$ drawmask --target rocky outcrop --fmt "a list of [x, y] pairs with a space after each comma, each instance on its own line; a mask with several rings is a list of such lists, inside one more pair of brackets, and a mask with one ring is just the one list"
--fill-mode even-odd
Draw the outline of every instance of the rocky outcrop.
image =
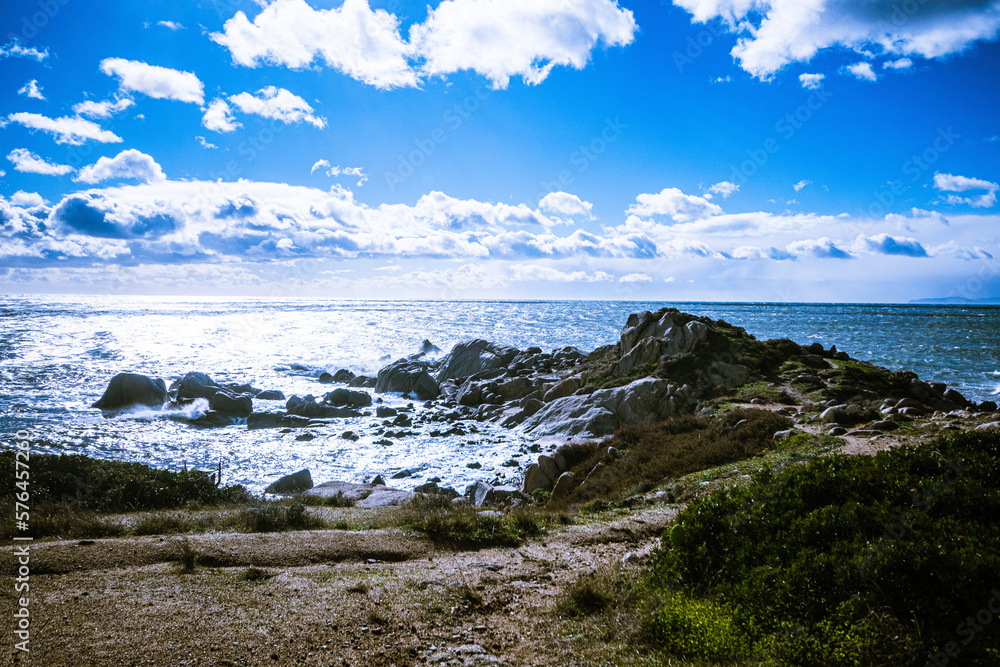
[[349, 501], [353, 502], [356, 507], [369, 508], [391, 507], [404, 505], [417, 495], [412, 492], [387, 487], [383, 484], [367, 484], [336, 481], [330, 481], [316, 486], [307, 491], [305, 495], [326, 498], [340, 496]]
[[228, 389], [219, 389], [209, 397], [209, 406], [211, 410], [228, 417], [246, 418], [253, 412], [253, 401], [250, 394], [237, 394]]
[[323, 403], [329, 404], [336, 407], [347, 406], [358, 408], [370, 406], [373, 403], [371, 395], [366, 392], [360, 391], [353, 391], [343, 388], [339, 388], [330, 392], [324, 396]]
[[317, 403], [312, 395], [301, 397], [294, 395], [286, 403], [286, 410], [288, 414], [311, 418], [344, 418], [361, 416], [360, 412], [354, 409], [334, 406], [327, 404]]
[[256, 412], [251, 414], [247, 418], [247, 429], [254, 430], [268, 428], [303, 428], [309, 425], [311, 420], [302, 416], [286, 414], [285, 412]]
[[477, 375], [487, 371], [505, 368], [519, 353], [518, 349], [478, 339], [459, 343], [442, 360], [436, 378], [438, 383], [451, 379], [458, 379]]
[[204, 373], [198, 372], [189, 372], [170, 386], [171, 391], [176, 390], [176, 397], [179, 402], [186, 399], [209, 398], [221, 388], [211, 377]]
[[265, 488], [265, 493], [274, 494], [290, 494], [307, 490], [313, 488], [313, 483], [309, 469], [304, 469], [294, 473], [283, 476]]
[[678, 387], [666, 380], [646, 377], [621, 387], [595, 391], [589, 394], [569, 396], [551, 401], [524, 423], [525, 432], [538, 437], [550, 436], [583, 437], [609, 435], [621, 425], [652, 422], [671, 418], [678, 415], [686, 405], [689, 391], [686, 386]]
[[120, 373], [112, 378], [100, 399], [91, 406], [104, 411], [112, 411], [139, 405], [143, 406], [159, 408], [163, 406], [167, 399], [167, 389], [165, 383], [162, 379], [154, 379], [144, 375], [132, 373]]
[[412, 393], [420, 400], [431, 400], [437, 398], [440, 393], [438, 384], [428, 371], [428, 367], [426, 363], [404, 360], [399, 360], [385, 367], [379, 371], [375, 388], [376, 393], [398, 392], [403, 393]]
[[692, 352], [698, 345], [706, 341], [710, 332], [710, 326], [695, 319], [681, 325], [681, 313], [671, 310], [665, 310], [655, 314], [646, 311], [630, 314], [620, 336], [622, 355], [615, 368], [616, 372], [623, 375], [630, 373], [635, 367], [643, 365], [656, 365], [664, 358]]

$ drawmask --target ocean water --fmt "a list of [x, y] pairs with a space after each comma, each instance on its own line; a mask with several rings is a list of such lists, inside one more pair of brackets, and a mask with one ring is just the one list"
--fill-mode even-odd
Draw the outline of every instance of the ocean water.
[[[474, 479], [514, 480], [519, 469], [502, 465], [513, 456], [527, 463], [526, 440], [519, 432], [484, 423], [478, 434], [433, 438], [423, 435], [400, 439], [391, 446], [376, 445], [369, 418], [344, 420], [343, 428], [310, 429], [317, 437], [306, 443], [272, 429], [249, 431], [242, 425], [202, 430], [146, 410], [108, 420], [89, 406], [102, 395], [109, 379], [122, 370], [171, 380], [189, 371], [204, 371], [221, 383], [248, 382], [259, 388], [320, 395], [331, 388], [316, 382], [319, 372], [344, 368], [374, 376], [386, 355], [396, 358], [415, 352], [425, 337], [446, 351], [462, 339], [483, 338], [523, 348], [536, 344], [546, 350], [572, 345], [585, 352], [615, 341], [629, 313], [668, 305], [742, 326], [760, 339], [787, 337], [805, 345], [816, 341], [896, 370], [908, 368], [928, 380], [944, 381], [971, 399], [984, 400], [997, 393], [1000, 382], [1000, 307], [879, 305], [675, 303], [589, 301], [407, 302], [298, 299], [45, 296], [0, 296], [0, 446], [10, 447], [14, 432], [27, 429], [36, 445], [33, 451], [83, 453], [102, 458], [138, 461], [175, 470], [186, 464], [207, 471], [223, 461], [224, 480], [258, 491], [281, 475], [308, 467], [317, 483], [334, 479], [352, 481], [409, 470], [413, 475], [390, 483], [406, 489], [436, 477], [460, 490]], [[284, 403], [256, 401], [256, 409], [281, 409]], [[400, 396], [386, 395], [383, 400], [392, 407], [407, 404]], [[363, 436], [357, 443], [339, 437], [345, 429]], [[481, 470], [468, 469], [470, 462], [481, 463]]]

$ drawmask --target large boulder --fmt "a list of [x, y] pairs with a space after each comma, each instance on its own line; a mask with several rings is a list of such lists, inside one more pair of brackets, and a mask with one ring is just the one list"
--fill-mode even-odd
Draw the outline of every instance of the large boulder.
[[681, 324], [681, 312], [667, 309], [654, 314], [647, 311], [631, 314], [622, 330], [620, 338], [623, 354], [615, 368], [616, 373], [626, 375], [637, 366], [658, 364], [661, 359], [693, 351], [701, 343], [707, 340], [711, 330], [709, 326], [696, 320]]
[[209, 405], [210, 409], [223, 415], [230, 417], [247, 418], [253, 411], [253, 404], [252, 397], [248, 394], [238, 394], [228, 389], [220, 389], [213, 394], [209, 399]]
[[394, 392], [407, 393], [413, 392], [419, 400], [431, 400], [439, 397], [440, 391], [438, 384], [430, 374], [425, 364], [406, 360], [399, 360], [385, 367], [379, 371], [374, 390], [378, 393]]
[[182, 378], [171, 385], [171, 390], [177, 389], [177, 400], [203, 398], [208, 399], [220, 389], [219, 385], [207, 374], [199, 372], [189, 372]]
[[167, 401], [167, 391], [165, 383], [162, 379], [154, 379], [144, 375], [132, 373], [120, 373], [111, 379], [108, 386], [100, 399], [91, 406], [104, 411], [111, 411], [138, 405], [160, 408]]
[[323, 402], [336, 406], [348, 406], [357, 408], [370, 406], [373, 402], [370, 394], [362, 391], [354, 391], [343, 388], [338, 388], [326, 394]]
[[506, 368], [517, 355], [519, 351], [515, 348], [497, 344], [479, 339], [459, 343], [443, 359], [436, 378], [439, 383], [451, 379], [463, 378], [498, 369]]
[[537, 437], [556, 436], [599, 436], [611, 434], [621, 425], [644, 423], [672, 418], [680, 413], [686, 401], [686, 392], [665, 380], [646, 376], [625, 386], [595, 391], [589, 394], [567, 396], [550, 402], [526, 421], [524, 425], [525, 432]]
[[286, 410], [287, 414], [315, 419], [320, 418], [344, 418], [361, 416], [361, 413], [354, 409], [345, 407], [336, 407], [317, 403], [312, 395], [301, 397], [294, 395], [286, 401]]
[[294, 473], [283, 476], [265, 488], [265, 493], [274, 494], [291, 494], [310, 489], [314, 486], [309, 469], [304, 469]]

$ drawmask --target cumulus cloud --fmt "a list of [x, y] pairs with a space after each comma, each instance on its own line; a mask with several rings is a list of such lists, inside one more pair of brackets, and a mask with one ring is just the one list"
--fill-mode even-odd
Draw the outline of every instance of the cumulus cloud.
[[164, 181], [166, 178], [159, 164], [150, 156], [135, 149], [127, 149], [112, 157], [101, 157], [94, 164], [81, 168], [79, 173], [73, 180], [90, 184], [112, 179], [137, 179], [148, 183]]
[[1000, 184], [980, 179], [950, 174], [934, 173], [934, 185], [938, 190], [948, 192], [965, 192], [971, 190], [986, 190], [986, 192], [975, 197], [962, 197], [950, 194], [945, 201], [950, 204], [967, 204], [974, 207], [985, 208], [992, 207], [996, 202], [996, 192], [1000, 188]]
[[252, 68], [260, 64], [282, 65], [295, 69], [307, 67], [316, 59], [322, 59], [326, 65], [356, 79], [382, 89], [417, 86], [417, 77], [407, 61], [413, 49], [400, 37], [398, 17], [383, 10], [372, 10], [367, 0], [345, 0], [340, 7], [324, 10], [313, 9], [303, 0], [276, 0], [265, 6], [252, 23], [242, 11], [224, 23], [222, 32], [212, 34], [211, 38], [229, 50], [235, 63]]
[[584, 69], [592, 51], [599, 43], [605, 47], [622, 46], [631, 43], [638, 28], [631, 11], [620, 7], [615, 0], [475, 0], [446, 0], [430, 11], [426, 21], [411, 28], [410, 39], [424, 61], [421, 71], [429, 75], [445, 75], [462, 70], [472, 70], [490, 79], [495, 88], [506, 88], [512, 76], [520, 76], [527, 84], [536, 84], [544, 80], [556, 65]]
[[915, 238], [893, 237], [886, 233], [869, 237], [860, 234], [855, 241], [855, 249], [861, 251], [866, 250], [874, 253], [886, 255], [898, 255], [910, 257], [929, 257], [928, 252]]
[[33, 79], [25, 84], [22, 88], [20, 88], [17, 92], [30, 98], [36, 99], [44, 101], [47, 98], [42, 94], [41, 89], [37, 84], [37, 80]]
[[822, 85], [822, 82], [826, 75], [819, 73], [803, 73], [798, 77], [801, 84], [804, 89], [813, 90], [819, 89]]
[[203, 116], [202, 123], [205, 128], [211, 130], [221, 133], [225, 133], [232, 132], [243, 125], [236, 121], [231, 108], [225, 100], [221, 99], [215, 99], [208, 106]]
[[572, 194], [560, 191], [556, 191], [546, 195], [539, 201], [539, 207], [541, 210], [556, 214], [570, 216], [578, 215], [593, 218], [592, 212], [593, 204], [583, 200], [577, 196]]
[[14, 40], [0, 47], [0, 58], [12, 57], [21, 58], [31, 58], [41, 62], [49, 56], [49, 52], [47, 48], [39, 49], [32, 47], [25, 47], [18, 40]]
[[719, 18], [740, 36], [731, 53], [745, 71], [761, 79], [767, 79], [792, 62], [807, 62], [820, 51], [842, 46], [864, 54], [874, 47], [882, 55], [898, 60], [908, 56], [936, 58], [964, 51], [977, 41], [995, 39], [1000, 28], [1000, 11], [995, 1], [962, 0], [946, 3], [901, 3], [896, 0], [872, 0], [868, 2], [842, 2], [835, 0], [759, 0], [674, 0], [674, 4], [688, 10], [699, 23]]
[[92, 140], [104, 143], [119, 143], [124, 140], [109, 130], [104, 130], [96, 123], [77, 117], [66, 117], [52, 118], [33, 113], [20, 112], [11, 114], [7, 117], [9, 122], [13, 122], [33, 130], [39, 130], [52, 134], [56, 143], [74, 145], [81, 145], [87, 140]]
[[201, 105], [204, 103], [204, 85], [194, 73], [148, 64], [144, 62], [127, 60], [122, 58], [108, 58], [101, 61], [100, 70], [107, 75], [117, 77], [121, 90], [142, 93], [152, 98], [173, 100]]
[[876, 81], [877, 77], [870, 63], [866, 62], [859, 62], [845, 67], [845, 70], [859, 80]]
[[254, 114], [268, 119], [277, 120], [287, 124], [293, 123], [306, 122], [320, 129], [326, 127], [326, 119], [314, 115], [313, 109], [305, 100], [285, 89], [272, 86], [268, 86], [259, 90], [255, 96], [245, 92], [230, 97], [228, 101], [246, 113]]
[[400, 34], [400, 18], [382, 9], [373, 10], [367, 0], [345, 0], [339, 8], [313, 9], [303, 0], [273, 0], [251, 22], [242, 10], [225, 23], [222, 31], [210, 37], [229, 50], [235, 63], [251, 67], [264, 63], [303, 69], [317, 60], [353, 78], [381, 89], [419, 86], [422, 79], [470, 69], [490, 79], [495, 88], [506, 88], [511, 77], [518, 76], [531, 85], [543, 81], [556, 65], [583, 69], [595, 47], [629, 45], [638, 29], [631, 11], [620, 8], [615, 0], [447, 0], [430, 10], [424, 22], [410, 26], [408, 42]]
[[740, 185], [727, 181], [722, 181], [711, 186], [708, 190], [709, 193], [719, 194], [724, 198], [726, 198], [735, 192], [739, 191]]
[[894, 69], [899, 70], [911, 68], [913, 65], [913, 61], [909, 58], [901, 58], [896, 60], [887, 61], [882, 64], [883, 68], [888, 69]]
[[327, 176], [332, 177], [337, 177], [342, 175], [356, 177], [357, 179], [357, 186], [361, 186], [368, 180], [368, 176], [364, 172], [362, 167], [348, 167], [332, 166], [328, 160], [324, 159], [319, 159], [312, 167], [310, 173], [315, 173], [317, 169], [324, 169]]
[[55, 164], [46, 160], [24, 148], [19, 148], [11, 150], [7, 157], [14, 165], [14, 170], [24, 173], [31, 173], [45, 175], [64, 175], [74, 171], [73, 166], [67, 165]]
[[110, 118], [115, 114], [131, 107], [134, 103], [132, 99], [128, 97], [120, 97], [113, 101], [107, 100], [96, 102], [88, 100], [79, 103], [73, 106], [73, 111], [79, 116], [86, 116], [92, 118]]
[[626, 211], [627, 214], [642, 217], [665, 215], [678, 222], [685, 222], [698, 218], [703, 218], [722, 213], [721, 207], [702, 197], [694, 195], [687, 195], [677, 188], [667, 188], [656, 194], [641, 194], [636, 197], [636, 204], [631, 205]]
[[824, 259], [851, 259], [855, 257], [849, 252], [838, 247], [836, 242], [827, 237], [823, 237], [818, 239], [810, 239], [792, 242], [787, 247], [787, 251], [796, 255], [811, 255], [817, 258]]
[[620, 277], [618, 282], [623, 283], [653, 283], [653, 278], [646, 274], [642, 273], [630, 273]]
[[807, 186], [812, 184], [812, 181], [804, 179], [792, 185], [796, 192], [800, 191]]

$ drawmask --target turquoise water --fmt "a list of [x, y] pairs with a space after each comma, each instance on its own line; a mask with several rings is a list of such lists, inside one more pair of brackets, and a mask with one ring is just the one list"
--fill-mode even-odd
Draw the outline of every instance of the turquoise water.
[[[501, 481], [514, 477], [517, 469], [501, 465], [526, 444], [518, 433], [487, 425], [478, 435], [444, 438], [412, 437], [386, 448], [366, 434], [355, 444], [338, 437], [342, 430], [353, 429], [363, 433], [367, 423], [348, 421], [333, 434], [317, 430], [314, 441], [295, 442], [294, 435], [234, 426], [206, 431], [143, 414], [109, 420], [90, 408], [113, 375], [126, 370], [171, 379], [192, 370], [207, 372], [220, 382], [249, 382], [261, 388], [301, 394], [324, 392], [315, 379], [320, 372], [344, 367], [374, 375], [386, 354], [394, 358], [413, 353], [426, 337], [446, 351], [458, 341], [476, 336], [519, 347], [536, 345], [548, 350], [571, 344], [585, 351], [616, 341], [628, 313], [668, 306], [740, 325], [759, 338], [788, 337], [800, 343], [820, 342], [895, 370], [908, 368], [926, 379], [946, 382], [973, 400], [991, 398], [1000, 382], [1000, 307], [978, 306], [676, 303], [559, 301], [511, 302], [410, 302], [273, 299], [47, 296], [0, 296], [0, 432], [7, 436], [26, 428], [38, 443], [36, 451], [68, 451], [176, 468], [185, 463], [208, 470], [223, 458], [228, 479], [258, 490], [278, 475], [309, 466], [317, 482], [332, 479], [356, 480], [409, 468], [416, 474], [396, 484], [407, 489], [435, 475], [457, 488], [479, 477]], [[465, 467], [472, 460], [484, 465], [476, 472]], [[389, 405], [404, 404], [398, 397], [385, 397]], [[261, 407], [280, 409], [281, 403]]]

